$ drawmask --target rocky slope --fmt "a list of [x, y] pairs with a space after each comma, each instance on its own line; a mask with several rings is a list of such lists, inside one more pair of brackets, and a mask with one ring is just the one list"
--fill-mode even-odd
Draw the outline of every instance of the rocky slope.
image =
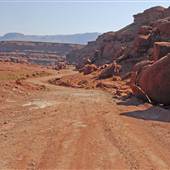
[[95, 65], [98, 67], [98, 70], [104, 70], [99, 72], [98, 78], [107, 78], [111, 77], [115, 75], [119, 75], [122, 79], [126, 79], [131, 77], [131, 82], [130, 84], [134, 94], [138, 97], [142, 98], [150, 102], [159, 104], [170, 105], [170, 95], [169, 97], [170, 89], [170, 80], [169, 76], [170, 70], [169, 64], [170, 65], [169, 55], [170, 51], [170, 8], [158, 7], [160, 6], [148, 9], [141, 13], [134, 15], [134, 22], [126, 27], [116, 32], [109, 32], [99, 36], [97, 40], [93, 42], [91, 42], [86, 46], [80, 50], [76, 50], [68, 54], [67, 58], [70, 63], [76, 64], [78, 70], [82, 71], [88, 69], [87, 71], [93, 72]]
[[80, 66], [83, 66], [87, 59], [90, 59], [94, 64], [98, 65], [102, 65], [107, 63], [111, 63], [114, 59], [115, 60], [119, 61], [121, 65], [126, 65], [125, 70], [125, 72], [129, 71], [134, 63], [143, 59], [147, 54], [151, 53], [152, 50], [148, 51], [153, 45], [155, 41], [167, 41], [169, 38], [169, 30], [167, 26], [169, 26], [170, 8], [166, 8], [157, 6], [159, 7], [154, 7], [146, 10], [142, 13], [134, 15], [134, 22], [122, 29], [116, 32], [111, 32], [105, 33], [98, 37], [96, 41], [90, 42], [83, 48], [79, 50], [75, 50], [67, 55], [67, 58], [70, 63], [76, 64]]

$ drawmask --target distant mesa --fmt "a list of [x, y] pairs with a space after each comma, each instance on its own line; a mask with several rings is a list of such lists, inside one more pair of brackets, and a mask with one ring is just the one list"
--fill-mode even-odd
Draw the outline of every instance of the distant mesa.
[[7, 40], [18, 38], [23, 37], [26, 35], [19, 33], [9, 33], [5, 34], [2, 38], [3, 38]]
[[21, 33], [17, 33], [13, 32], [15, 33], [8, 33], [3, 36], [0, 37], [0, 41], [33, 41], [38, 42], [36, 41], [43, 42], [48, 42], [63, 43], [80, 44], [86, 44], [90, 41], [95, 41], [100, 34], [100, 33], [95, 32], [93, 33], [87, 33], [77, 34], [59, 35], [25, 35]]

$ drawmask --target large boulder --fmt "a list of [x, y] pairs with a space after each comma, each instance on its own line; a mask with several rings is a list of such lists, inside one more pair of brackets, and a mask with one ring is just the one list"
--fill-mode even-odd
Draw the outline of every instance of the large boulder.
[[168, 53], [170, 53], [170, 42], [155, 42], [154, 45], [153, 58], [155, 61], [158, 60], [164, 56]]
[[150, 35], [139, 35], [135, 38], [134, 42], [134, 46], [133, 47], [135, 52], [141, 54], [139, 53], [144, 53], [145, 52], [149, 49], [150, 45]]
[[66, 69], [66, 63], [64, 62], [56, 62], [54, 66], [53, 65], [53, 69], [57, 70]]
[[113, 64], [108, 65], [108, 67], [107, 67], [101, 71], [101, 72], [98, 77], [100, 79], [104, 79], [112, 77], [114, 75], [118, 75], [120, 72], [121, 68], [120, 64], [119, 66], [116, 62], [111, 63]]
[[86, 65], [81, 69], [79, 71], [84, 73], [86, 75], [91, 73], [97, 70], [97, 66], [93, 64], [88, 64]]
[[143, 68], [144, 69], [136, 69], [139, 71], [133, 71], [132, 73], [132, 77], [133, 81], [131, 82], [132, 84], [132, 89], [135, 95], [145, 98], [146, 98], [156, 103], [168, 105], [170, 104], [170, 59], [170, 54], [166, 55], [168, 56], [163, 57], [152, 64], [146, 62]]
[[158, 24], [157, 27], [158, 32], [160, 33], [161, 41], [168, 41], [170, 37], [170, 17], [164, 19], [163, 20], [162, 18], [161, 23]]
[[147, 60], [143, 60], [145, 61], [142, 61], [136, 64], [133, 68], [131, 72], [131, 74], [130, 85], [133, 92], [136, 97], [146, 100], [149, 100], [150, 103], [150, 100], [146, 93], [144, 92], [146, 91], [143, 91], [139, 84], [140, 75], [141, 71], [147, 68], [147, 66], [151, 65], [152, 63], [153, 65], [153, 61]]
[[136, 15], [134, 15], [134, 21], [136, 24], [140, 24], [147, 25], [151, 22], [159, 19], [164, 17], [165, 15], [165, 13], [168, 9], [165, 8], [160, 6], [155, 6], [157, 7], [153, 7], [144, 11], [143, 13], [140, 13]]
[[152, 32], [152, 28], [153, 27], [144, 25], [140, 27], [138, 33], [139, 34], [143, 35], [147, 35], [151, 33]]

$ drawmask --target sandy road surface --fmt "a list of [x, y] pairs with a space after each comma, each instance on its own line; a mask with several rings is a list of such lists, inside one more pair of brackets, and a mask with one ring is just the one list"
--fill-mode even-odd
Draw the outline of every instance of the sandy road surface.
[[51, 85], [45, 82], [52, 77], [32, 79], [28, 80], [38, 84], [45, 84], [49, 89], [40, 93], [35, 93], [27, 97], [20, 97], [15, 101], [8, 100], [5, 105], [1, 105], [0, 114], [0, 169], [26, 169], [30, 170], [39, 169], [55, 170], [53, 169], [66, 170], [76, 170], [113, 169], [117, 170], [132, 169], [150, 169], [159, 170], [170, 169], [170, 113], [159, 108], [146, 105], [137, 103], [139, 102], [129, 101], [122, 102], [114, 100], [111, 95], [102, 91], [79, 89], [68, 88]]

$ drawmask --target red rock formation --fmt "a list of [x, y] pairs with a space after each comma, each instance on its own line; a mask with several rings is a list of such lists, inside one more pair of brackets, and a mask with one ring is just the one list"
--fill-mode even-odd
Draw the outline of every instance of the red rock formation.
[[143, 13], [140, 13], [136, 15], [134, 15], [134, 22], [140, 24], [146, 25], [147, 23], [147, 25], [152, 21], [159, 20], [157, 19], [163, 18], [167, 15], [166, 8], [159, 6], [155, 7], [153, 7], [144, 11]]
[[134, 41], [133, 49], [135, 52], [136, 53], [145, 53], [148, 49], [150, 46], [150, 35], [138, 35]]
[[155, 61], [158, 60], [163, 57], [168, 53], [170, 53], [170, 42], [155, 42], [154, 46], [153, 57], [153, 58]]
[[[170, 53], [170, 8], [156, 7], [152, 8], [148, 9], [141, 13], [134, 15], [134, 22], [122, 29], [116, 32], [109, 32], [99, 36], [97, 40], [93, 42], [91, 42], [81, 50], [75, 51], [67, 56], [67, 57], [71, 63], [74, 58], [75, 64], [82, 67], [87, 59], [90, 59], [91, 63], [101, 66], [104, 65], [103, 67], [99, 67], [102, 69], [98, 77], [100, 79], [112, 77], [115, 73], [119, 73], [121, 67], [121, 76], [124, 77], [128, 72], [130, 73], [132, 68], [131, 86], [134, 94], [138, 96], [157, 103], [170, 104], [170, 55], [167, 54]], [[119, 65], [114, 64], [113, 60], [117, 62]], [[139, 62], [140, 64], [134, 65]]]
[[152, 32], [152, 28], [153, 27], [144, 25], [140, 27], [138, 33], [139, 34], [143, 35], [147, 35], [151, 33]]
[[93, 64], [89, 65], [89, 64], [86, 65], [79, 71], [82, 72], [86, 75], [91, 73], [97, 70], [97, 66]]
[[170, 17], [170, 8], [154, 7], [147, 10], [140, 14], [134, 15], [134, 22], [122, 29], [116, 32], [111, 32], [105, 33], [98, 37], [96, 41], [90, 43], [82, 49], [73, 51], [66, 56], [70, 63], [73, 63], [82, 67], [84, 66], [83, 60], [88, 58], [95, 64], [99, 66], [106, 64], [112, 63], [113, 60], [117, 60], [122, 66], [122, 73], [127, 73], [125, 72], [130, 71], [134, 64], [145, 59], [149, 58], [152, 54], [152, 50], [154, 42], [161, 41], [166, 41], [170, 39], [170, 34], [169, 23], [170, 19], [167, 17]]
[[111, 77], [113, 77], [113, 75], [119, 75], [121, 68], [122, 67], [115, 62], [112, 63], [114, 64], [111, 64], [107, 67], [102, 70], [98, 77], [99, 79], [103, 79]]
[[147, 61], [139, 63], [133, 68], [131, 80], [131, 86], [134, 94], [138, 97], [142, 98], [147, 99], [156, 103], [158, 103], [168, 105], [170, 104], [170, 58], [170, 54], [166, 55], [168, 56], [163, 57], [152, 64], [152, 61]]
[[141, 87], [139, 84], [139, 82], [140, 76], [142, 71], [148, 67], [146, 66], [151, 66], [153, 63], [154, 62], [149, 60], [146, 60], [142, 61], [136, 64], [133, 68], [131, 72], [131, 74], [130, 85], [134, 95], [137, 97], [142, 98], [140, 99], [149, 100], [150, 102], [150, 98], [148, 98], [147, 94], [145, 92]]
[[58, 70], [65, 69], [66, 67], [66, 63], [64, 62], [58, 62], [54, 64], [56, 65], [52, 67], [53, 69]]
[[153, 101], [157, 103], [159, 103], [166, 104], [166, 105], [170, 104], [170, 65], [170, 55], [168, 55], [164, 57], [157, 61], [149, 67], [149, 65], [146, 69], [142, 70], [141, 75], [139, 81], [140, 86], [150, 98]]

